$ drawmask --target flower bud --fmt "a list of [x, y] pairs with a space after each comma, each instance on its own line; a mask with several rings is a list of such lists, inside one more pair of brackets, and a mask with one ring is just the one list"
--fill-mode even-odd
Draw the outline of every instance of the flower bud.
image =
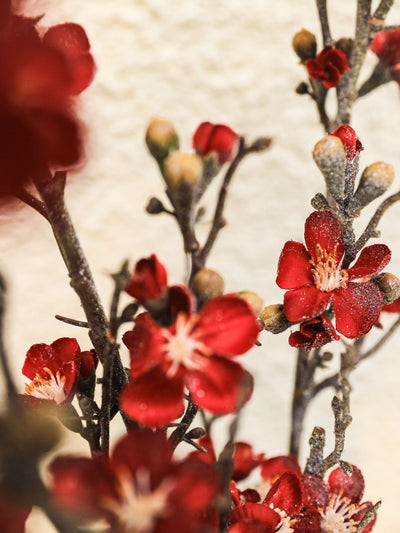
[[331, 135], [327, 135], [319, 141], [316, 144], [313, 151], [313, 158], [323, 175], [324, 176], [328, 191], [335, 200], [342, 200], [344, 193], [344, 176], [346, 165], [346, 151], [343, 142], [338, 137]]
[[394, 179], [394, 170], [393, 165], [378, 161], [366, 167], [362, 175], [357, 189], [353, 199], [354, 206], [352, 206], [353, 210], [358, 211], [372, 201], [386, 192], [386, 191], [392, 183]]
[[264, 308], [260, 313], [259, 318], [263, 324], [265, 329], [270, 332], [274, 334], [280, 333], [284, 331], [293, 324], [289, 321], [288, 321], [283, 311], [283, 304], [273, 304]]
[[347, 125], [342, 125], [335, 129], [330, 135], [338, 137], [342, 142], [345, 148], [346, 152], [346, 159], [351, 160], [355, 157], [356, 153], [358, 153], [364, 149], [361, 142], [357, 137], [355, 130], [351, 126]]
[[179, 139], [176, 130], [171, 122], [163, 119], [154, 119], [149, 125], [147, 129], [145, 138], [147, 146], [152, 156], [159, 161], [160, 161], [167, 157], [169, 153], [179, 148]]
[[214, 153], [219, 166], [233, 159], [237, 147], [238, 139], [237, 133], [227, 126], [222, 124], [213, 124], [209, 122], [203, 122], [198, 127], [193, 136], [193, 148], [204, 158]]
[[245, 291], [240, 291], [234, 295], [243, 299], [247, 302], [257, 315], [259, 314], [261, 310], [263, 305], [263, 301], [261, 297], [256, 293], [251, 291], [249, 291], [243, 290]]
[[194, 154], [183, 153], [178, 151], [174, 151], [167, 158], [164, 163], [163, 170], [163, 175], [168, 187], [171, 191], [183, 188], [196, 186], [201, 181], [203, 173], [203, 164], [202, 160], [198, 155]]
[[164, 206], [162, 203], [158, 198], [154, 197], [151, 197], [146, 207], [146, 212], [150, 214], [159, 214], [166, 211], [165, 210]]
[[211, 299], [222, 295], [224, 288], [224, 281], [221, 275], [215, 271], [207, 268], [203, 268], [197, 272], [192, 281], [192, 289], [194, 293], [201, 303], [203, 303]]
[[316, 39], [315, 35], [306, 29], [302, 29], [301, 31], [297, 32], [294, 36], [292, 40], [292, 46], [295, 52], [303, 63], [310, 58], [315, 58], [316, 54], [317, 46]]
[[384, 272], [374, 277], [371, 281], [377, 285], [383, 296], [383, 305], [387, 305], [391, 303], [400, 297], [400, 280], [396, 276], [388, 272]]

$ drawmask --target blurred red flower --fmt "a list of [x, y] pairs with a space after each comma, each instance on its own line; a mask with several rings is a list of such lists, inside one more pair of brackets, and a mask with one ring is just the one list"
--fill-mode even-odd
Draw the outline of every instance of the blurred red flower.
[[341, 50], [331, 46], [326, 46], [317, 56], [316, 58], [310, 58], [305, 61], [305, 65], [309, 76], [314, 80], [321, 81], [326, 88], [332, 88], [338, 86], [341, 76], [349, 69], [346, 54]]

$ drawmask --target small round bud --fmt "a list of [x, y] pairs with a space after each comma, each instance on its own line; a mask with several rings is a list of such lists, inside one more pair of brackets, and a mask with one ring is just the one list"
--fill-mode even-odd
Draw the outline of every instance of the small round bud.
[[162, 160], [169, 155], [169, 153], [179, 148], [179, 139], [176, 130], [171, 122], [163, 119], [154, 119], [149, 125], [147, 129], [145, 138], [147, 146], [152, 156], [159, 161]]
[[195, 186], [202, 180], [203, 172], [203, 163], [201, 157], [195, 154], [184, 153], [176, 151], [173, 151], [167, 158], [164, 163], [163, 170], [163, 175], [168, 187], [172, 190], [187, 186]]
[[295, 34], [292, 40], [292, 46], [295, 52], [303, 63], [310, 58], [315, 58], [316, 54], [317, 46], [316, 39], [315, 35], [306, 29], [302, 29], [302, 30]]
[[378, 161], [366, 167], [360, 179], [360, 181], [353, 200], [355, 205], [355, 210], [359, 210], [378, 197], [385, 193], [392, 183], [394, 179], [394, 170], [393, 165]]
[[335, 42], [335, 47], [343, 51], [349, 59], [351, 55], [354, 44], [354, 40], [350, 38], [341, 38]]
[[337, 137], [332, 135], [328, 135], [316, 143], [313, 152], [313, 158], [323, 175], [329, 192], [333, 198], [339, 200], [343, 198], [344, 190], [344, 176], [346, 165], [346, 151], [342, 141]]
[[264, 308], [260, 313], [259, 318], [263, 324], [265, 329], [270, 332], [276, 334], [280, 333], [284, 331], [292, 325], [292, 323], [288, 321], [283, 311], [283, 304], [273, 304]]
[[243, 290], [245, 291], [240, 291], [235, 295], [245, 300], [247, 302], [257, 315], [259, 314], [261, 310], [263, 305], [263, 301], [261, 297], [256, 293], [251, 291], [247, 291]]
[[164, 205], [162, 203], [158, 198], [154, 197], [151, 197], [146, 207], [146, 212], [150, 214], [159, 214], [165, 211]]
[[215, 271], [207, 268], [203, 268], [197, 272], [192, 281], [192, 289], [197, 298], [203, 303], [211, 299], [222, 295], [224, 288], [224, 281], [221, 275]]
[[395, 300], [400, 297], [400, 280], [396, 276], [388, 272], [384, 272], [375, 277], [370, 280], [377, 285], [383, 296], [383, 305], [387, 305], [391, 303]]

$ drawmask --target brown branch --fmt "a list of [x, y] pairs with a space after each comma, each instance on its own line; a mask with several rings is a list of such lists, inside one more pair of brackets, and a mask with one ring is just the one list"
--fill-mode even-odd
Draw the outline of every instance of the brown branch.
[[24, 189], [20, 189], [16, 195], [16, 197], [26, 204], [34, 209], [46, 219], [48, 220], [48, 216], [46, 208], [43, 202], [42, 202], [37, 198]]
[[322, 34], [323, 38], [323, 42], [324, 46], [329, 46], [333, 44], [333, 40], [332, 39], [328, 20], [327, 9], [327, 0], [316, 0], [317, 7], [320, 21]]
[[373, 15], [373, 17], [379, 19], [384, 20], [389, 12], [393, 5], [395, 0], [381, 0], [380, 4], [379, 5], [375, 11]]

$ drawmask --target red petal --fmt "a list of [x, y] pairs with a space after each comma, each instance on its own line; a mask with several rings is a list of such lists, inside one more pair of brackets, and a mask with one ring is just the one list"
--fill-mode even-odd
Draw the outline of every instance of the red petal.
[[96, 66], [93, 58], [91, 54], [87, 54], [79, 58], [78, 58], [71, 63], [71, 72], [72, 78], [70, 91], [72, 95], [78, 95], [89, 86], [93, 79], [96, 70]]
[[318, 211], [314, 211], [307, 219], [305, 223], [305, 240], [306, 246], [313, 259], [317, 259], [316, 247], [317, 243], [327, 254], [331, 254], [335, 257], [337, 264], [339, 264], [344, 252], [344, 246], [341, 240], [341, 228], [339, 223], [334, 214], [328, 210], [322, 210]]
[[[236, 523], [243, 524], [243, 527], [235, 529], [231, 528], [228, 533], [238, 532], [243, 533], [251, 533], [261, 531], [264, 533], [273, 533], [281, 520], [279, 515], [269, 507], [263, 504], [253, 503], [245, 503], [245, 504], [235, 508], [231, 514], [231, 522]], [[258, 529], [257, 526], [262, 526], [264, 529]]]
[[293, 528], [293, 533], [321, 533], [321, 516], [320, 512], [316, 509], [307, 509], [298, 515], [297, 514]]
[[302, 476], [303, 502], [304, 506], [319, 509], [325, 509], [329, 502], [329, 495], [325, 484], [322, 479], [315, 476], [310, 475]]
[[390, 304], [382, 306], [382, 310], [383, 312], [392, 313], [400, 313], [400, 297]]
[[232, 159], [237, 145], [238, 136], [229, 126], [217, 124], [214, 128], [209, 139], [208, 150], [209, 153], [215, 152], [218, 157], [218, 161], [220, 165]]
[[254, 454], [253, 448], [250, 444], [243, 442], [236, 442], [234, 448], [233, 460], [234, 462], [234, 469], [232, 475], [232, 480], [238, 481], [247, 477], [251, 471], [259, 465], [263, 459], [264, 454]]
[[[47, 345], [42, 343], [43, 344], [36, 344], [31, 347], [26, 354], [26, 358], [22, 370], [22, 374], [32, 380], [34, 379], [39, 369], [41, 369], [45, 366], [52, 364], [54, 367], [53, 352], [51, 347]], [[59, 362], [56, 368], [57, 371], [60, 365]]]
[[332, 471], [328, 479], [329, 491], [331, 494], [340, 495], [341, 497], [348, 498], [353, 503], [358, 503], [360, 502], [364, 492], [365, 484], [363, 476], [359, 468], [353, 465], [352, 464], [353, 472], [351, 476], [346, 475], [339, 467]]
[[98, 363], [98, 357], [94, 350], [87, 351], [81, 352], [81, 357], [80, 376], [84, 381], [88, 380], [97, 367]]
[[246, 301], [240, 298], [232, 296], [223, 296], [213, 299], [204, 305], [201, 311], [197, 322], [193, 329], [193, 335], [211, 349], [215, 354], [229, 356], [233, 356], [242, 354], [246, 352], [255, 345], [259, 332], [258, 322], [254, 312]]
[[43, 42], [47, 45], [51, 46], [59, 50], [70, 59], [75, 59], [87, 53], [90, 49], [90, 44], [85, 31], [81, 26], [75, 23], [70, 23], [70, 22], [53, 26], [48, 29], [43, 38]]
[[284, 473], [273, 485], [264, 499], [264, 503], [271, 505], [275, 508], [278, 508], [290, 516], [297, 514], [302, 507], [302, 495], [301, 482], [299, 476], [294, 473]]
[[286, 292], [284, 296], [284, 314], [290, 322], [299, 322], [322, 314], [328, 305], [330, 301], [332, 293], [327, 293], [317, 290], [315, 286], [306, 286], [301, 288]]
[[335, 314], [337, 331], [349, 338], [357, 338], [366, 334], [378, 320], [382, 305], [382, 294], [376, 285], [372, 282], [356, 283], [349, 282], [346, 288], [339, 288], [331, 293]]
[[125, 289], [125, 291], [133, 297], [141, 301], [148, 299], [152, 299], [159, 298], [167, 286], [167, 272], [163, 264], [157, 259], [156, 255], [153, 254], [149, 257], [141, 260], [136, 263], [133, 275], [129, 283]]
[[275, 482], [278, 477], [285, 473], [290, 472], [300, 474], [301, 470], [297, 459], [292, 456], [288, 455], [283, 455], [270, 458], [262, 462], [261, 467], [261, 476], [263, 480], [271, 483]]
[[222, 357], [213, 356], [203, 358], [204, 362], [200, 370], [189, 371], [185, 378], [186, 383], [191, 393], [193, 400], [199, 407], [220, 415], [234, 412], [238, 410], [244, 402], [250, 398], [253, 384], [251, 375], [246, 371], [237, 363], [233, 361]]
[[333, 88], [337, 86], [340, 80], [341, 74], [339, 70], [336, 66], [332, 64], [329, 64], [325, 66], [325, 78], [322, 82], [325, 87], [328, 88]]
[[54, 357], [61, 362], [67, 362], [74, 361], [80, 354], [80, 348], [76, 339], [74, 338], [60, 338], [52, 343], [51, 346], [54, 352]]
[[195, 150], [202, 156], [206, 154], [207, 149], [210, 136], [214, 126], [211, 122], [202, 122], [198, 127], [195, 132], [193, 136], [192, 145]]
[[389, 66], [393, 66], [400, 62], [400, 31], [396, 29], [378, 32], [376, 35], [370, 47], [370, 48], [380, 59], [383, 63]]
[[356, 262], [348, 271], [349, 280], [359, 279], [361, 278], [373, 276], [382, 270], [389, 262], [391, 258], [391, 251], [385, 244], [374, 244], [363, 249], [360, 254]]
[[182, 285], [176, 285], [169, 287], [168, 292], [170, 310], [173, 317], [177, 317], [178, 313], [183, 313], [189, 315], [194, 312], [195, 308], [195, 299], [193, 295], [186, 286]]
[[131, 418], [143, 425], [153, 427], [160, 427], [165, 425], [174, 420], [182, 414], [184, 408], [183, 393], [183, 383], [181, 379], [177, 378], [168, 379], [165, 374], [159, 366], [157, 366], [146, 373], [134, 378], [123, 390], [120, 396], [120, 404], [123, 411]]
[[276, 281], [277, 285], [283, 289], [296, 289], [306, 285], [313, 284], [313, 279], [310, 262], [311, 258], [304, 245], [295, 241], [288, 241], [285, 244], [280, 256], [278, 264], [278, 271]]

